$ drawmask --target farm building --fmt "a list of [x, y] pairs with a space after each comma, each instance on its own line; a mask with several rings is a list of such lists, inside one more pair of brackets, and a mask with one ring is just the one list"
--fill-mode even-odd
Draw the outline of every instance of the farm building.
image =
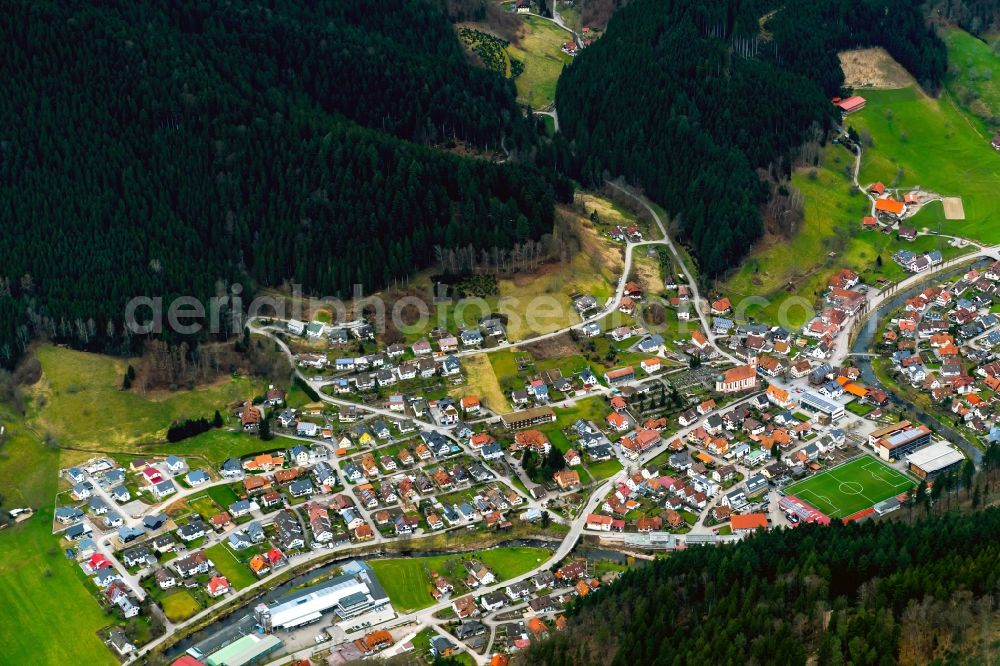
[[611, 386], [622, 383], [634, 380], [635, 376], [634, 369], [630, 366], [609, 371], [604, 374], [605, 381]]
[[884, 199], [879, 199], [875, 201], [875, 209], [877, 212], [897, 217], [900, 217], [904, 215], [906, 209], [904, 203], [890, 198], [886, 198]]
[[864, 108], [866, 101], [863, 97], [855, 95], [844, 99], [836, 99], [834, 103], [844, 114], [848, 114]]

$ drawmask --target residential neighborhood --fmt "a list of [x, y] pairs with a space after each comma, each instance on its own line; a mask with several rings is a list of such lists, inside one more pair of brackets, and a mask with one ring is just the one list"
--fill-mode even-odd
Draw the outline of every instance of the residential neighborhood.
[[3, 210], [0, 282], [0, 589], [2, 663], [113, 666], [345, 666], [367, 662], [421, 666], [720, 664], [985, 664], [997, 661], [1000, 520], [1000, 14], [995, 1], [917, 3], [900, 0], [747, 3], [577, 0], [123, 3], [13, 0], [4, 6], [6, 112], [0, 159]]

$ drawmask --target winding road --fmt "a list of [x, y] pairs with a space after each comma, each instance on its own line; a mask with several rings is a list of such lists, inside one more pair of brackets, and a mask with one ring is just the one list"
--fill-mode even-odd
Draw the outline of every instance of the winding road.
[[[625, 249], [625, 262], [613, 298], [601, 311], [577, 323], [555, 331], [491, 349], [461, 351], [458, 355], [480, 354], [505, 349], [515, 348], [558, 336], [604, 317], [618, 309], [632, 268], [635, 247], [666, 245], [681, 269], [694, 299], [700, 323], [712, 346], [720, 357], [736, 362], [735, 358], [718, 347], [701, 306], [702, 299], [698, 286], [668, 235], [662, 220], [646, 200], [616, 183], [612, 186], [634, 198], [649, 211], [662, 235], [662, 239], [627, 243]], [[595, 511], [610, 491], [628, 472], [627, 467], [592, 490], [585, 506], [569, 524], [569, 530], [551, 557], [521, 576], [476, 591], [477, 596], [525, 580], [563, 560], [576, 546], [584, 531], [587, 516]], [[395, 419], [400, 415], [389, 410], [333, 397], [321, 391], [330, 381], [317, 381], [303, 373], [295, 364], [294, 354], [274, 329], [250, 320], [248, 325], [252, 333], [271, 338], [286, 356], [296, 375], [319, 395], [322, 401], [333, 405], [353, 407], [367, 413]], [[140, 654], [145, 655], [202, 621], [217, 609], [211, 607], [172, 627], [172, 631], [144, 646]], [[352, 551], [371, 547], [369, 543], [364, 545], [352, 544], [306, 553], [296, 557], [293, 564], [297, 569], [309, 566], [332, 553], [341, 556]], [[393, 624], [411, 622], [420, 627], [440, 624], [432, 615], [450, 606], [449, 600], [414, 613], [400, 615]], [[247, 600], [271, 582], [266, 578], [252, 584], [227, 599], [227, 603]], [[441, 434], [464, 448], [464, 444], [456, 439], [450, 429], [426, 420], [410, 419], [421, 428]], [[662, 441], [631, 464], [641, 466], [666, 449], [668, 441]], [[525, 498], [527, 507], [545, 508], [503, 479], [498, 479]], [[484, 655], [468, 652], [478, 665], [488, 663], [490, 651]], [[126, 663], [132, 663], [140, 657], [137, 653]], [[286, 656], [274, 663], [284, 663]]]
[[[719, 358], [737, 364], [741, 362], [719, 346], [709, 324], [704, 300], [696, 281], [671, 240], [658, 213], [644, 198], [616, 183], [608, 184], [633, 198], [650, 213], [662, 235], [662, 239], [626, 243], [623, 271], [616, 288], [614, 297], [598, 312], [575, 324], [544, 334], [485, 350], [475, 349], [458, 352], [458, 356], [487, 353], [519, 347], [555, 337], [601, 319], [617, 309], [624, 295], [624, 289], [632, 269], [634, 252], [637, 247], [663, 245], [667, 247], [688, 284], [700, 325]], [[569, 529], [550, 557], [521, 576], [475, 590], [478, 596], [530, 578], [539, 572], [560, 562], [573, 551], [584, 532], [587, 515], [596, 511], [608, 493], [630, 471], [627, 467], [591, 490], [588, 501], [576, 517], [568, 522]], [[336, 406], [350, 406], [367, 413], [395, 419], [399, 414], [386, 409], [357, 403], [328, 395], [321, 390], [331, 382], [314, 380], [296, 367], [294, 354], [274, 329], [252, 320], [249, 324], [251, 332], [272, 338], [287, 357], [296, 375], [319, 395], [322, 401]], [[976, 253], [946, 262], [932, 272], [911, 276], [889, 291], [869, 295], [865, 312], [873, 312], [893, 294], [963, 262], [986, 256], [997, 257], [1000, 245], [986, 248], [980, 247]], [[418, 629], [428, 626], [447, 634], [434, 614], [450, 607], [450, 600], [440, 602], [417, 612], [402, 614], [393, 621], [394, 626], [410, 623]], [[355, 544], [301, 554], [294, 562], [296, 569], [310, 566], [331, 555], [343, 556], [371, 546]], [[172, 627], [173, 631], [145, 646], [142, 655], [156, 648], [204, 620], [214, 609], [208, 609]], [[456, 439], [450, 429], [426, 420], [412, 419], [420, 428], [441, 434], [465, 449], [464, 444]], [[271, 582], [264, 578], [245, 588], [226, 601], [243, 603]], [[638, 468], [667, 449], [668, 442], [663, 440], [632, 463]], [[832, 362], [840, 362], [849, 355], [848, 341], [851, 336], [844, 332], [839, 338]], [[468, 651], [469, 656], [478, 664], [488, 664], [491, 652], [488, 648], [484, 655]], [[499, 479], [527, 500], [527, 506], [540, 509], [545, 508], [503, 479]], [[774, 382], [791, 390], [795, 390], [792, 382]], [[862, 313], [854, 327], [862, 326], [867, 318]], [[674, 435], [683, 438], [691, 428], [687, 428]], [[295, 656], [308, 656], [312, 647]], [[273, 663], [285, 663], [288, 655]], [[422, 535], [416, 535], [411, 541], [418, 541]], [[139, 659], [137, 654], [128, 663]]]

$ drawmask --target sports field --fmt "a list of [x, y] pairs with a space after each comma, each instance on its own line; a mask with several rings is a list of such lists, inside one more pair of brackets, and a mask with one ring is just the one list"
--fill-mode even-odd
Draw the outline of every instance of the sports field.
[[784, 488], [785, 495], [792, 495], [811, 505], [833, 519], [851, 516], [880, 502], [912, 488], [915, 484], [905, 475], [891, 468], [875, 458], [865, 455]]

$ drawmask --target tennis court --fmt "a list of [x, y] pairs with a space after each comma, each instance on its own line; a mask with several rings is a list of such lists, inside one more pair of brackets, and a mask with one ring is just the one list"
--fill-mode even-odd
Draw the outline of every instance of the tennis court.
[[912, 488], [915, 484], [910, 478], [871, 456], [865, 455], [786, 487], [783, 492], [787, 495], [792, 495], [811, 505], [831, 518], [844, 518], [869, 508], [880, 502]]

